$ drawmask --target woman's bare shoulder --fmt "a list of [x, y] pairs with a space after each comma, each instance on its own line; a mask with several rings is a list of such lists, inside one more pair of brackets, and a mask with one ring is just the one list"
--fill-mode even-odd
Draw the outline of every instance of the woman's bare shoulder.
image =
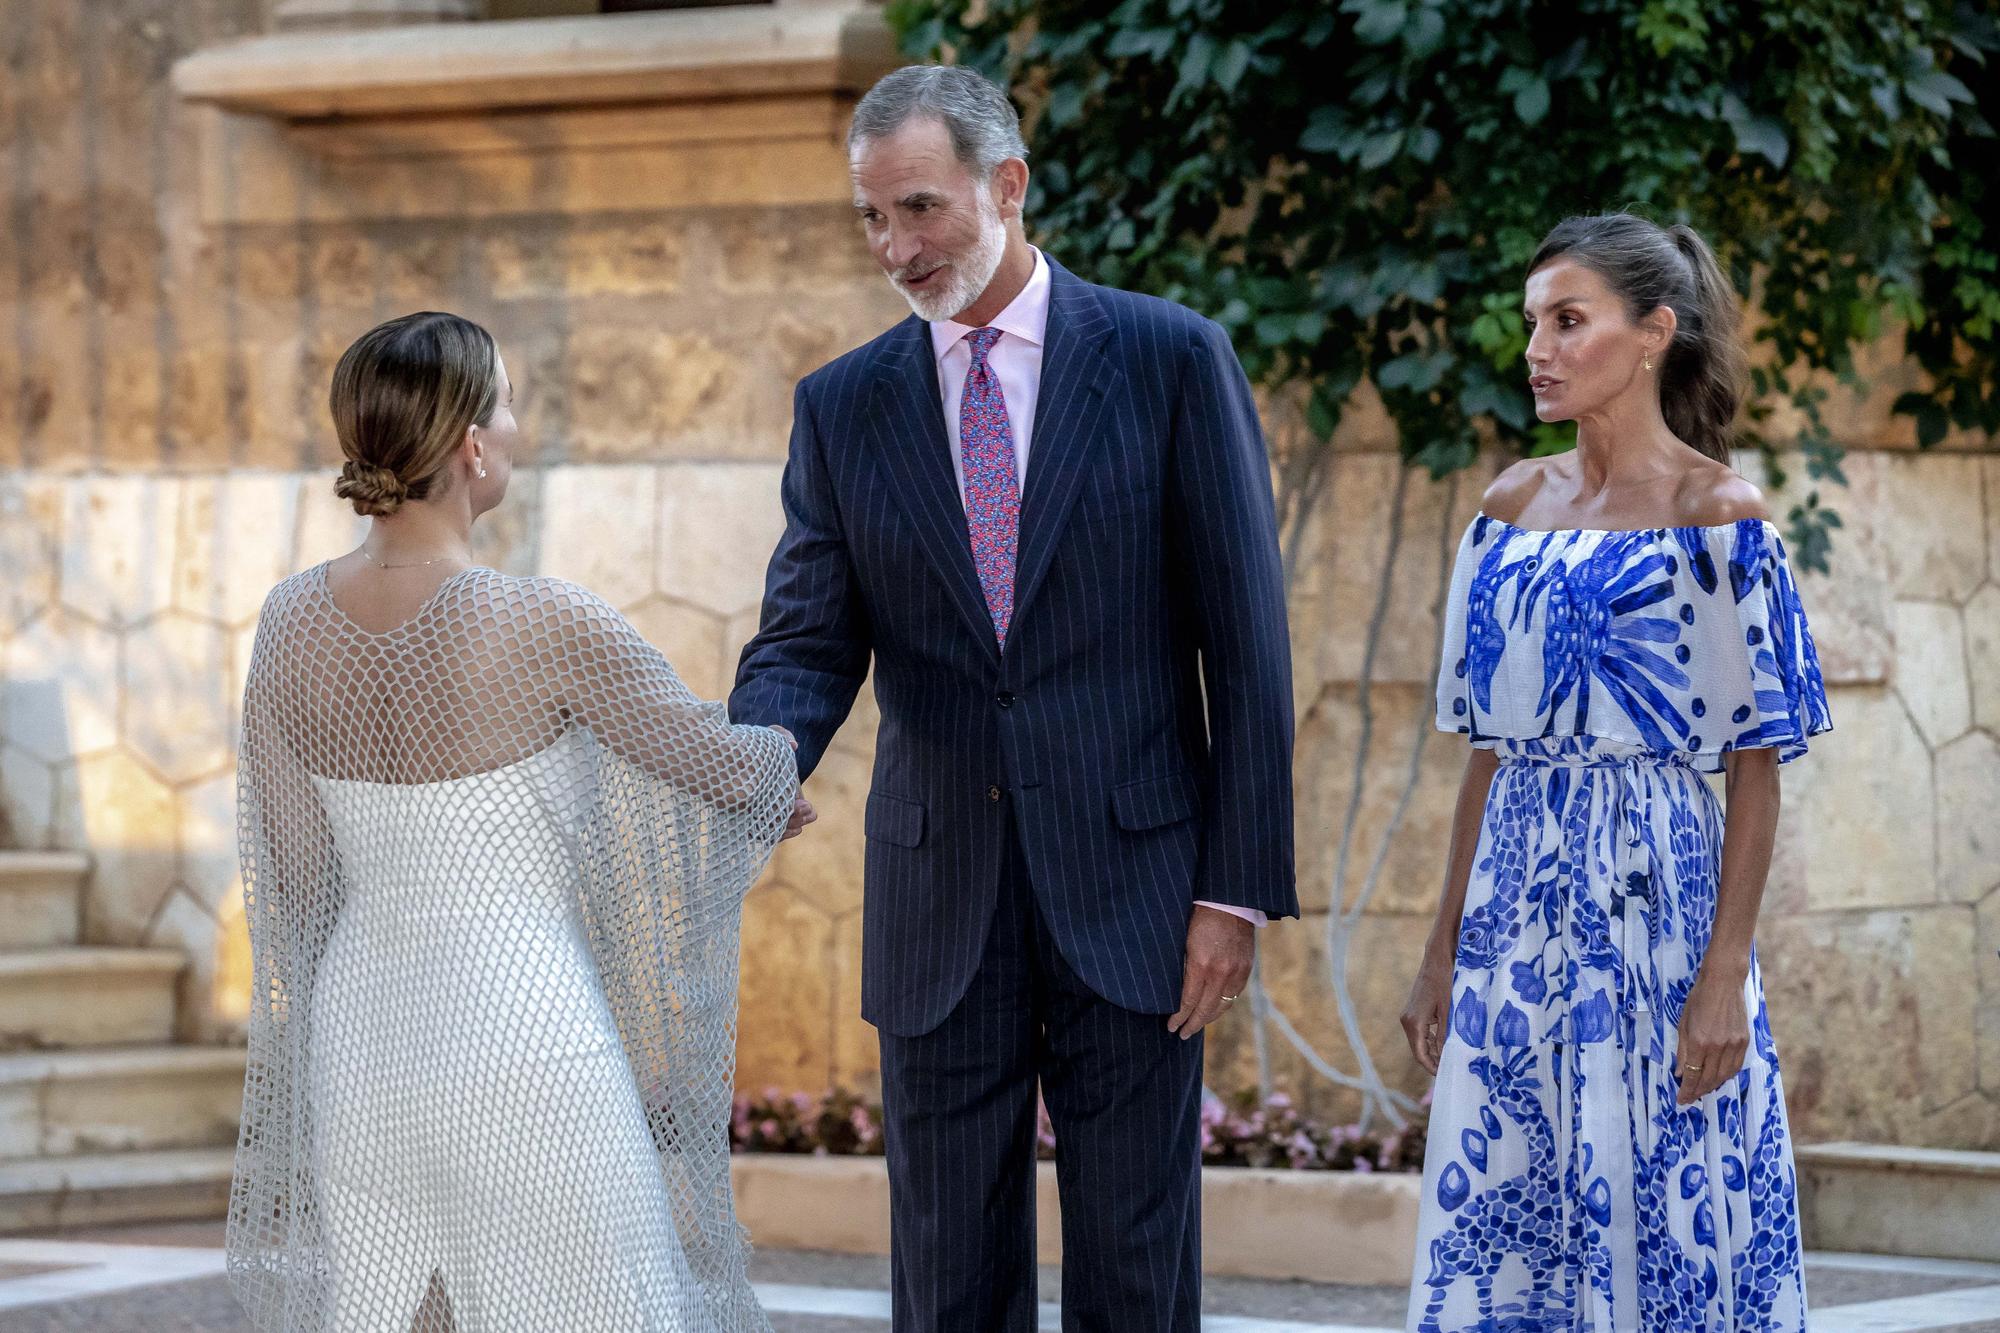
[[1539, 492], [1550, 474], [1551, 458], [1529, 458], [1517, 461], [1502, 471], [1489, 485], [1482, 496], [1481, 511], [1492, 517], [1508, 523], [1516, 521]]
[[1682, 480], [1675, 497], [1679, 521], [1687, 526], [1720, 526], [1746, 519], [1770, 520], [1771, 514], [1761, 490], [1727, 465], [1718, 462], [1691, 470]]

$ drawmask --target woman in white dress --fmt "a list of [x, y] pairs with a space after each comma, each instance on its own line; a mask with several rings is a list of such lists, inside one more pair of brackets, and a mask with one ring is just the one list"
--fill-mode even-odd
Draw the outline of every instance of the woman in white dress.
[[330, 405], [346, 461], [336, 492], [375, 521], [359, 549], [281, 582], [264, 605], [245, 694], [239, 792], [240, 841], [255, 971], [249, 1075], [228, 1230], [234, 1287], [258, 1328], [339, 1333], [757, 1330], [769, 1327], [750, 1292], [729, 1190], [727, 1137], [740, 902], [776, 842], [805, 820], [788, 736], [772, 729], [730, 726], [723, 705], [698, 702], [655, 649], [601, 599], [561, 579], [510, 577], [473, 563], [471, 527], [505, 497], [517, 435], [508, 376], [489, 334], [457, 316], [423, 312], [384, 324], [358, 339], [336, 367]]

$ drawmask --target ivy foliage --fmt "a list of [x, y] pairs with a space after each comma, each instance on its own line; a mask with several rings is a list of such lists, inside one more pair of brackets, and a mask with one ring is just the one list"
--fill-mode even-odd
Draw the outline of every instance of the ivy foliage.
[[[1526, 335], [1519, 309], [1524, 266], [1544, 232], [1564, 215], [1625, 207], [1702, 230], [1757, 307], [1753, 424], [1789, 403], [1812, 481], [1839, 481], [1838, 424], [1823, 417], [1829, 379], [1857, 382], [1856, 352], [1900, 326], [1931, 387], [1897, 400], [1925, 445], [1960, 430], [2000, 432], [2000, 185], [1994, 184], [1995, 121], [2000, 121], [2000, 29], [1993, 0], [1567, 0], [892, 0], [887, 12], [911, 56], [971, 63], [1011, 88], [1027, 113], [1035, 158], [1029, 217], [1040, 239], [1060, 252], [1086, 257], [1095, 278], [1180, 299], [1225, 324], [1252, 379], [1302, 405], [1303, 437], [1323, 447], [1364, 377], [1378, 388], [1410, 460], [1439, 476], [1469, 465], [1487, 439], [1531, 454], [1569, 447], [1571, 431], [1537, 424], [1521, 370]], [[1822, 568], [1834, 514], [1814, 492], [1790, 514], [1795, 557]]]

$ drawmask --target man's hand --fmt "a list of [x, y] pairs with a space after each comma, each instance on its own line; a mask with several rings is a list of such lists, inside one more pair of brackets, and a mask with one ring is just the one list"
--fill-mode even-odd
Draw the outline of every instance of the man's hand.
[[[799, 835], [804, 828], [817, 820], [816, 810], [802, 794], [795, 796], [794, 806], [780, 841], [788, 840]], [[787, 741], [795, 752], [798, 746], [796, 738], [790, 730], [780, 725], [772, 725], [769, 729], [777, 733]]]
[[796, 797], [792, 812], [780, 841], [784, 841], [797, 836], [804, 828], [817, 820], [816, 810], [802, 794]]
[[1195, 1035], [1224, 1012], [1241, 994], [1250, 977], [1255, 955], [1255, 927], [1247, 920], [1222, 911], [1200, 906], [1194, 908], [1188, 931], [1182, 1002], [1166, 1026], [1184, 1040]]

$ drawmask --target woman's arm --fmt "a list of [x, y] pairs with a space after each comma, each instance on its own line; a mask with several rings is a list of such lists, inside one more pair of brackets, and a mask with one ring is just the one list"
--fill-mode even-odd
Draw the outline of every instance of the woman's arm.
[[1468, 883], [1489, 792], [1498, 767], [1498, 757], [1489, 749], [1475, 747], [1470, 751], [1455, 808], [1445, 879], [1435, 920], [1402, 1022], [1413, 1056], [1435, 1076], [1448, 1022], [1456, 948]]
[[1685, 1106], [1721, 1086], [1743, 1068], [1750, 1043], [1750, 1023], [1745, 992], [1755, 930], [1768, 874], [1780, 805], [1780, 786], [1777, 750], [1735, 750], [1726, 756], [1726, 811], [1716, 912], [1711, 936], [1681, 1018], [1678, 1045], [1679, 1103]]

